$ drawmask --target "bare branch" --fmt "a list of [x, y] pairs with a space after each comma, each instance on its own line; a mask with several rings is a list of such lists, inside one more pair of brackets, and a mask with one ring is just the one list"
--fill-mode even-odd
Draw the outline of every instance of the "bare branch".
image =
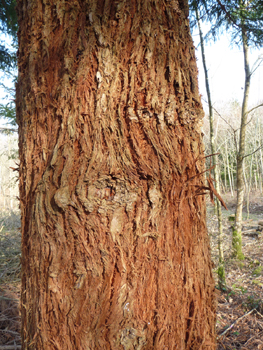
[[218, 340], [219, 339], [225, 335], [228, 331], [232, 329], [237, 322], [246, 317], [253, 312], [257, 310], [255, 308], [251, 310], [242, 316], [240, 317], [226, 329], [223, 333], [218, 336]]
[[247, 114], [251, 113], [252, 111], [258, 108], [263, 107], [263, 103], [260, 104], [254, 107], [247, 112]]
[[[0, 127], [0, 130], [5, 131], [18, 132], [18, 129], [6, 128], [4, 128]], [[0, 349], [1, 350], [1, 347]]]
[[213, 108], [220, 118], [231, 128], [233, 133], [234, 139], [236, 149], [236, 153], [238, 149], [237, 143], [236, 132], [241, 128], [235, 129], [234, 129], [230, 123], [224, 118], [221, 115], [213, 106]]
[[244, 156], [243, 159], [247, 157], [252, 155], [258, 151], [263, 148], [263, 145], [261, 145], [261, 146], [251, 153]]
[[259, 67], [262, 63], [263, 61], [263, 55], [260, 55], [253, 65], [251, 71], [250, 76], [254, 75], [253, 74]]

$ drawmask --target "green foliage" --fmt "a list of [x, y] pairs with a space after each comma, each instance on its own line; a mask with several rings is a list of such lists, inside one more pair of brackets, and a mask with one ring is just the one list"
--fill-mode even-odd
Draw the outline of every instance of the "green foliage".
[[15, 53], [17, 45], [16, 46], [17, 41], [17, 37], [16, 35], [18, 28], [16, 13], [15, 8], [16, 4], [16, 0], [0, 0], [0, 33], [8, 35], [12, 38], [12, 43], [11, 47], [5, 44], [7, 42], [0, 42], [0, 70], [5, 70], [8, 66], [13, 68], [16, 64], [16, 57]]
[[239, 268], [242, 270], [245, 266], [245, 264], [244, 263], [240, 261], [238, 264]]
[[262, 272], [263, 267], [261, 266], [259, 266], [253, 270], [252, 274], [255, 276], [260, 276]]
[[192, 25], [196, 25], [195, 17], [194, 13], [196, 8], [198, 8], [200, 15], [200, 19], [210, 23], [209, 37], [217, 38], [222, 34], [224, 34], [226, 30], [232, 34], [232, 43], [238, 45], [242, 44], [242, 32], [246, 32], [248, 39], [248, 45], [259, 47], [263, 44], [263, 4], [262, 0], [253, 0], [249, 1], [245, 0], [190, 0], [189, 3], [191, 13]]
[[254, 279], [256, 280], [252, 280], [252, 284], [255, 285], [260, 286], [258, 287], [263, 287], [263, 283], [262, 285], [261, 281]]
[[237, 45], [242, 40], [240, 35], [244, 30], [247, 34], [248, 40], [248, 44], [252, 45], [261, 46], [263, 42], [263, 4], [261, 0], [243, 1], [238, 0], [232, 1], [222, 0], [217, 2], [217, 7], [214, 11], [216, 18], [218, 22], [223, 24], [226, 28], [231, 30], [234, 39], [237, 39]]
[[226, 295], [226, 299], [229, 303], [231, 301], [232, 297], [234, 297], [236, 294], [237, 293], [233, 290], [232, 290]]
[[242, 294], [243, 295], [247, 293], [249, 291], [247, 289], [242, 286], [238, 286], [235, 284], [233, 284], [232, 288], [235, 290], [240, 291]]
[[252, 268], [256, 267], [260, 265], [260, 262], [256, 259], [252, 260], [254, 259], [248, 258], [249, 261], [250, 259], [249, 266], [251, 268]]
[[232, 214], [228, 216], [228, 220], [234, 222], [235, 220], [235, 214]]
[[243, 306], [246, 310], [259, 309], [261, 308], [262, 304], [262, 300], [256, 297], [254, 296], [256, 295], [251, 295], [249, 296], [248, 296], [246, 300], [243, 304]]
[[16, 12], [15, 10], [16, 4], [16, 0], [0, 0], [0, 31], [5, 32], [10, 35], [15, 36], [17, 32], [18, 28]]
[[[16, 116], [15, 97], [15, 92], [14, 88], [9, 88], [4, 85], [5, 84], [0, 84], [0, 85], [6, 92], [5, 101], [4, 103], [0, 103], [0, 117], [6, 119], [9, 125], [14, 126], [16, 126]], [[15, 83], [16, 77], [13, 80], [13, 84]], [[6, 133], [10, 133], [7, 129]], [[9, 129], [9, 130], [14, 131], [14, 129]], [[2, 130], [2, 132], [5, 132], [5, 131]]]
[[13, 101], [10, 102], [6, 104], [0, 104], [0, 116], [1, 116], [8, 119], [9, 120], [11, 125], [15, 125], [15, 120], [16, 116], [15, 111], [15, 105]]
[[12, 128], [12, 127], [17, 126], [16, 121], [16, 109], [15, 105], [14, 88], [12, 92], [10, 88], [10, 94], [8, 95], [7, 93], [6, 99], [4, 103], [0, 103], [0, 117], [7, 120], [7, 124], [11, 126], [11, 129], [8, 125], [7, 129], [1, 129], [0, 132], [1, 133], [9, 134], [17, 130], [16, 128]]
[[15, 8], [16, 4], [16, 0], [0, 0], [0, 29], [1, 39], [5, 36], [5, 40], [0, 41], [0, 60], [1, 82], [0, 86], [6, 92], [6, 96], [1, 98], [4, 98], [6, 102], [0, 103], [0, 117], [4, 118], [12, 125], [16, 125], [14, 94], [15, 96], [14, 88], [7, 87], [5, 81], [7, 79], [12, 82], [13, 86], [14, 86], [16, 80], [17, 72], [16, 68], [17, 64], [16, 52], [17, 50], [17, 36], [16, 34], [18, 29], [17, 18]]
[[2, 41], [0, 44], [0, 70], [4, 71], [7, 68], [14, 67], [16, 60], [16, 56], [14, 52], [11, 52], [9, 48], [2, 44], [4, 43]]

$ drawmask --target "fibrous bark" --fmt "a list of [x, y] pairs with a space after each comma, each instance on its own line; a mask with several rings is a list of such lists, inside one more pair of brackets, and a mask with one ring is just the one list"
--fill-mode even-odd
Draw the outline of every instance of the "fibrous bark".
[[117, 1], [71, 0], [19, 0], [17, 5], [19, 22], [19, 75], [17, 91], [17, 112], [19, 125], [20, 165], [20, 190], [22, 221], [22, 333], [24, 349], [170, 349], [214, 349], [214, 333], [215, 311], [209, 247], [205, 221], [205, 202], [203, 194], [203, 146], [200, 128], [203, 115], [197, 84], [197, 72], [193, 45], [189, 31], [187, 1], [141, 0]]

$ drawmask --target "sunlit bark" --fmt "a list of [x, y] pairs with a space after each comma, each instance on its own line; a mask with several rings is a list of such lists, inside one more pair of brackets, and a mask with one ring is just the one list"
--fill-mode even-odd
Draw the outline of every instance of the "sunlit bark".
[[19, 0], [17, 6], [19, 22], [19, 75], [17, 91], [17, 111], [19, 127], [20, 162], [20, 190], [22, 221], [22, 349], [104, 349], [170, 349], [190, 350], [214, 349], [215, 323], [214, 289], [205, 219], [205, 201], [203, 195], [204, 154], [200, 126], [203, 115], [198, 88], [194, 49], [189, 30], [187, 1], [141, 0], [122, 1], [76, 0], [67, 1], [35, 0]]

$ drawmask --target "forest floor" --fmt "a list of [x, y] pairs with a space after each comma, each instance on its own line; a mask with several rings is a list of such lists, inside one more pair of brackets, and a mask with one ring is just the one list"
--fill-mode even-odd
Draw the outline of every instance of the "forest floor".
[[[232, 229], [233, 221], [229, 221], [229, 216], [233, 215], [235, 211], [235, 198], [228, 195], [222, 195], [228, 207], [228, 212], [222, 207], [223, 225], [223, 242], [225, 262], [226, 279], [227, 287], [225, 293], [216, 289], [217, 301], [217, 321], [216, 325], [217, 333], [217, 350], [250, 350], [263, 349], [263, 232], [258, 231], [258, 228], [263, 229], [258, 223], [263, 223], [263, 197], [256, 193], [250, 193], [249, 217], [248, 217], [246, 204], [243, 209], [243, 237], [242, 241], [243, 245], [243, 253], [245, 258], [242, 262], [231, 258], [231, 249]], [[218, 235], [217, 218], [214, 214], [214, 208], [208, 203], [207, 212], [207, 225], [211, 243], [212, 259], [215, 267], [214, 272], [215, 281], [217, 282], [216, 268], [218, 261], [217, 239]]]
[[[248, 220], [246, 207], [244, 207], [243, 240], [243, 252], [246, 258], [242, 261], [238, 261], [231, 258], [231, 226], [233, 222], [229, 221], [229, 216], [235, 212], [235, 198], [228, 195], [222, 195], [228, 207], [228, 212], [223, 208], [224, 249], [227, 288], [223, 293], [216, 288], [217, 306], [217, 350], [263, 350], [263, 233], [257, 231], [258, 223], [263, 220], [263, 195], [251, 194]], [[10, 350], [21, 349], [19, 304], [20, 286], [20, 225], [18, 213], [0, 213], [0, 349]], [[210, 237], [215, 280], [217, 284], [216, 268], [218, 260], [217, 241], [217, 219], [212, 205], [208, 202], [207, 211], [208, 232]]]
[[0, 350], [16, 350], [21, 349], [20, 326], [20, 314], [19, 310], [20, 288], [20, 265], [21, 251], [20, 246], [21, 236], [19, 226], [20, 228], [20, 216], [18, 212], [7, 212], [1, 211], [0, 214]]

